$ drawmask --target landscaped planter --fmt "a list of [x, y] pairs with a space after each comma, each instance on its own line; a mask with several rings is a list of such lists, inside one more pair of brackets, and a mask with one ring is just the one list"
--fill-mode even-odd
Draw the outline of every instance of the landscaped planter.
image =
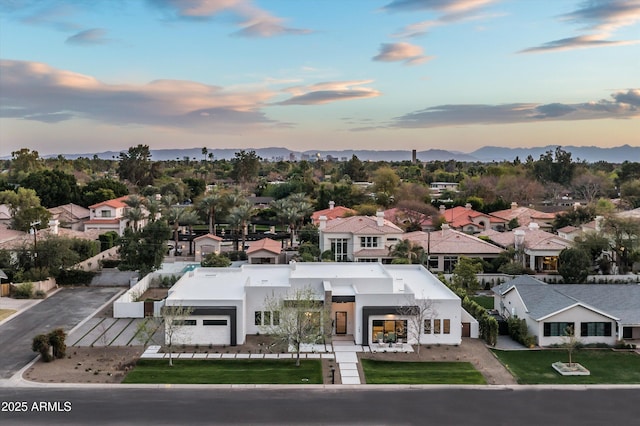
[[571, 364], [563, 362], [556, 362], [551, 365], [558, 373], [564, 376], [585, 376], [590, 375], [590, 371], [578, 363], [571, 363]]

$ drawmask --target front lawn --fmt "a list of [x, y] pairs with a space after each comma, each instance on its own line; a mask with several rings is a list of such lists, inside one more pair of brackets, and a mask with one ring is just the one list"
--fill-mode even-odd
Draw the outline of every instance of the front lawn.
[[174, 359], [174, 367], [168, 366], [168, 360], [160, 359], [142, 359], [137, 362], [136, 366], [125, 378], [123, 383], [156, 383], [179, 384], [323, 384], [321, 360], [302, 360], [300, 367], [295, 367], [295, 360], [240, 359], [226, 360], [188, 360]]
[[361, 359], [362, 365], [366, 379], [366, 384], [487, 384], [481, 373], [474, 368], [471, 363], [465, 362], [410, 362], [380, 361], [368, 359]]
[[493, 310], [494, 308], [494, 298], [491, 296], [485, 296], [479, 295], [481, 296], [473, 296], [469, 298], [474, 301], [480, 305], [481, 306], [488, 310]]
[[566, 350], [514, 351], [507, 351], [493, 350], [502, 363], [512, 372], [519, 384], [640, 384], [640, 355], [632, 352], [617, 352], [607, 349], [582, 349], [573, 353], [572, 361], [581, 364], [592, 373], [588, 376], [562, 376], [553, 369], [551, 364], [557, 361], [568, 362], [568, 354]]

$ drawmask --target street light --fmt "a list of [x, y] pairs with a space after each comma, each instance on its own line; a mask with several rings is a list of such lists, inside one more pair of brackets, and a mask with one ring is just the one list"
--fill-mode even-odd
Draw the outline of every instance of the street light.
[[34, 241], [34, 266], [38, 267], [37, 266], [37, 226], [40, 225], [41, 221], [35, 221], [30, 223], [30, 228], [33, 229]]

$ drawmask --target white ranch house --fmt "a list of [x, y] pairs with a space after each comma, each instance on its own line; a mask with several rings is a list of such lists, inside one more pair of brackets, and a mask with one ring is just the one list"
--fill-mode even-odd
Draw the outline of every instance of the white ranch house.
[[515, 316], [526, 320], [530, 334], [537, 336], [539, 347], [562, 343], [568, 327], [573, 329], [577, 338], [584, 344], [597, 343], [615, 344], [618, 339], [636, 343], [640, 342], [640, 284], [547, 284], [528, 276], [520, 276], [495, 288], [494, 307], [505, 317]]
[[180, 306], [193, 308], [186, 322], [173, 337], [173, 344], [232, 345], [244, 344], [247, 335], [257, 334], [278, 317], [278, 313], [267, 311], [265, 307], [267, 298], [285, 298], [294, 289], [310, 288], [324, 307], [323, 311], [330, 315], [331, 331], [332, 335], [351, 336], [356, 344], [369, 345], [381, 339], [417, 343], [417, 334], [411, 328], [410, 317], [401, 315], [402, 307], [415, 306], [427, 300], [431, 307], [431, 313], [421, 328], [419, 340], [423, 344], [460, 344], [463, 333], [471, 337], [478, 337], [478, 323], [462, 309], [460, 299], [425, 268], [418, 265], [383, 265], [379, 263], [293, 263], [282, 265], [244, 265], [239, 268], [198, 268], [186, 274], [172, 287], [166, 300], [166, 306]]

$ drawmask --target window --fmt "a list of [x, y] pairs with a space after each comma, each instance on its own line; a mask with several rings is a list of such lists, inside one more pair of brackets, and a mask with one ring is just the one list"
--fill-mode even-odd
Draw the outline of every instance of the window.
[[338, 239], [330, 239], [331, 245], [331, 250], [334, 254], [334, 260], [340, 262], [348, 261], [347, 250], [347, 245], [348, 239], [343, 239], [338, 238]]
[[443, 322], [443, 334], [450, 334], [450, 320], [448, 319], [444, 319]]
[[431, 320], [430, 319], [426, 319], [425, 321], [424, 319], [424, 334], [431, 334], [432, 332]]
[[273, 325], [276, 326], [280, 324], [280, 312], [278, 311], [273, 311], [272, 320], [273, 318]]
[[456, 265], [458, 260], [458, 256], [444, 256], [444, 272], [447, 273], [452, 273]]
[[376, 342], [382, 339], [384, 343], [397, 342], [397, 338], [406, 339], [407, 337], [407, 320], [372, 320], [372, 341]]
[[360, 258], [359, 257], [358, 262], [373, 263], [375, 263], [379, 260], [376, 258]]
[[610, 322], [581, 322], [581, 336], [612, 336], [612, 327]]
[[193, 319], [195, 320], [173, 320], [173, 322], [172, 322], [174, 326], [196, 326], [197, 324], [197, 320]]
[[107, 218], [111, 217], [111, 211], [109, 210], [101, 210], [100, 212], [100, 216], [103, 218]]
[[255, 311], [254, 316], [254, 323], [257, 327], [262, 325], [266, 326], [275, 325], [279, 325], [280, 321], [280, 315], [279, 311]]
[[543, 325], [543, 333], [545, 337], [556, 336], [564, 336], [568, 333], [574, 329], [574, 323], [564, 322], [545, 322]]
[[440, 334], [441, 332], [441, 320], [439, 319], [435, 319], [434, 322], [434, 334]]
[[271, 325], [271, 312], [269, 311], [264, 311], [263, 316], [263, 325]]
[[206, 326], [226, 326], [227, 324], [227, 320], [203, 320], [203, 325]]
[[360, 237], [360, 244], [362, 248], [377, 248], [379, 245], [379, 237], [368, 236], [366, 237]]
[[254, 324], [260, 326], [258, 325], [262, 325], [262, 312], [260, 311], [255, 311], [254, 316]]

